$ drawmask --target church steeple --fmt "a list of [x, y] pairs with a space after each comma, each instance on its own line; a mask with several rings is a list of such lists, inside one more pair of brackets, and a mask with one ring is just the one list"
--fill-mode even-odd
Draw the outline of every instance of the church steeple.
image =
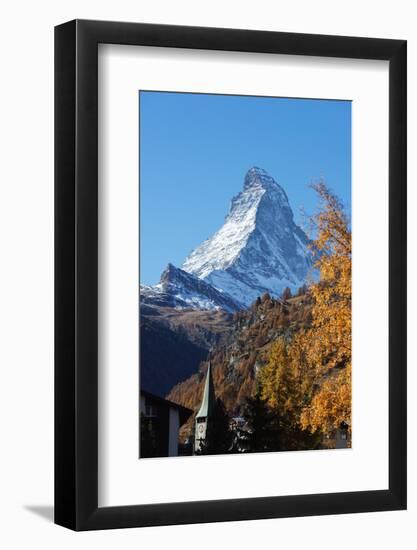
[[210, 419], [213, 415], [215, 407], [215, 394], [210, 362], [209, 361], [207, 370], [203, 396], [200, 408], [195, 419], [195, 451], [201, 450], [202, 445], [206, 439], [207, 435], [207, 427], [210, 422]]
[[203, 397], [199, 411], [196, 416], [196, 418], [201, 417], [207, 417], [211, 416], [214, 410], [215, 398], [214, 386], [212, 377], [211, 368], [211, 364], [209, 361], [207, 370]]

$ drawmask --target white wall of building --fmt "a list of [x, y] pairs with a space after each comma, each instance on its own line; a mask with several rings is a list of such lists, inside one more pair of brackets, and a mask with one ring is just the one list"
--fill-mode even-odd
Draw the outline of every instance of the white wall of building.
[[169, 443], [168, 452], [169, 456], [178, 456], [178, 434], [180, 425], [180, 421], [179, 414], [178, 410], [170, 406], [169, 413]]

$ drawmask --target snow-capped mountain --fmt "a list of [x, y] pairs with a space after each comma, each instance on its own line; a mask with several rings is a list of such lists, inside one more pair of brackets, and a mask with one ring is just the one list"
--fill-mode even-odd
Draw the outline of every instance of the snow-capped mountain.
[[240, 303], [202, 279], [192, 274], [185, 272], [169, 263], [161, 276], [159, 284], [152, 286], [148, 286], [142, 285], [140, 295], [141, 303], [147, 305], [154, 305], [164, 307], [174, 307], [184, 309], [188, 308], [206, 310], [223, 310], [229, 312], [234, 312], [242, 308], [243, 304]]
[[214, 288], [231, 297], [237, 302], [248, 306], [259, 296], [266, 292], [276, 297], [287, 286], [294, 290], [303, 285], [308, 271], [311, 265], [311, 254], [308, 248], [308, 239], [305, 233], [294, 221], [294, 216], [284, 189], [264, 170], [254, 166], [247, 172], [242, 191], [232, 199], [230, 209], [221, 228], [212, 236], [195, 249], [187, 258], [182, 266], [183, 270], [203, 280]]

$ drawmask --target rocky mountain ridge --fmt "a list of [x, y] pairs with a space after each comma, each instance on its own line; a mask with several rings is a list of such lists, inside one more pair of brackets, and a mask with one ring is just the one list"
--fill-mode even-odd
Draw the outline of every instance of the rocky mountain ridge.
[[152, 286], [141, 286], [140, 298], [141, 304], [150, 305], [155, 305], [165, 307], [172, 307], [180, 309], [215, 310], [222, 310], [230, 313], [241, 309], [243, 305], [224, 292], [215, 288], [209, 283], [198, 277], [172, 265], [168, 264], [161, 276], [159, 284]]

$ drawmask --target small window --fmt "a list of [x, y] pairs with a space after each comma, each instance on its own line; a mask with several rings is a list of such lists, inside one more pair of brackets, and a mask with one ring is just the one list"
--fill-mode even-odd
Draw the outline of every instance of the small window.
[[145, 416], [148, 417], [156, 417], [157, 415], [157, 409], [154, 405], [150, 403], [146, 403], [145, 408]]

